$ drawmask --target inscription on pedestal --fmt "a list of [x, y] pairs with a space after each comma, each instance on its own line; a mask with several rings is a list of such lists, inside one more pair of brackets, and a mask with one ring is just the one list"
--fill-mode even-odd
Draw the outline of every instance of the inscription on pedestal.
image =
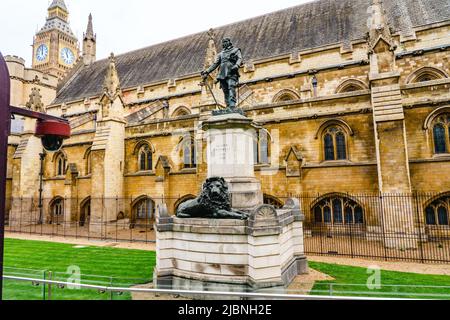
[[231, 150], [231, 146], [225, 143], [226, 144], [223, 144], [213, 145], [212, 150], [212, 161], [223, 160], [224, 162], [227, 158], [227, 152], [228, 154]]

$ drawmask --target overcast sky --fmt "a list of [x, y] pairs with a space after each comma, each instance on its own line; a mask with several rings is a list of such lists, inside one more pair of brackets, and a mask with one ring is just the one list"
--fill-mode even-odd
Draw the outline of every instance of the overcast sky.
[[[226, 0], [226, 5], [221, 5], [218, 0], [161, 0], [156, 1], [146, 0], [65, 0], [70, 13], [70, 22], [72, 29], [80, 41], [86, 28], [89, 13], [93, 14], [94, 30], [97, 34], [97, 59], [105, 58], [112, 52], [118, 54], [176, 38], [260, 15], [311, 1], [312, 0]], [[27, 65], [31, 64], [33, 34], [44, 25], [48, 7], [52, 0], [0, 0], [0, 51], [5, 55], [17, 55], [25, 58]]]

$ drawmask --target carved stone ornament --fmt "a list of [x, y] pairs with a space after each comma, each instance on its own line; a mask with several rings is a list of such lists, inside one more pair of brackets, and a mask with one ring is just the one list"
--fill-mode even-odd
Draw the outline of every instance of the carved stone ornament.
[[277, 217], [277, 213], [275, 208], [273, 206], [264, 204], [256, 208], [256, 209], [254, 212], [255, 220], [264, 219], [274, 219]]

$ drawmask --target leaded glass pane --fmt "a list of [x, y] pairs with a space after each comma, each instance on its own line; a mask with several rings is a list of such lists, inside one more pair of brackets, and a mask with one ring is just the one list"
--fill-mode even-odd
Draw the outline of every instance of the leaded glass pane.
[[253, 150], [254, 154], [254, 163], [257, 164], [259, 163], [259, 148], [258, 137], [255, 137], [254, 142], [254, 146]]
[[443, 126], [439, 124], [435, 125], [433, 130], [435, 147], [435, 153], [437, 154], [446, 153], [447, 151], [445, 137], [445, 130]]
[[343, 133], [340, 132], [336, 134], [336, 141], [337, 155], [337, 159], [339, 160], [343, 160], [347, 159], [346, 148], [345, 137]]
[[355, 223], [358, 224], [363, 224], [364, 222], [363, 209], [359, 206], [354, 209], [354, 215]]
[[186, 140], [184, 144], [183, 153], [183, 159], [184, 165], [187, 169], [188, 168], [191, 166], [191, 147], [190, 140]]
[[354, 223], [353, 219], [353, 215], [352, 208], [350, 207], [346, 207], [345, 210], [345, 223], [348, 224], [352, 224]]
[[333, 217], [334, 223], [341, 223], [343, 222], [342, 209], [342, 203], [341, 199], [334, 199], [333, 202]]
[[196, 165], [196, 151], [195, 144], [193, 141], [192, 146], [192, 154], [191, 161], [192, 167], [195, 167]]
[[335, 160], [334, 151], [333, 141], [333, 137], [329, 134], [326, 134], [324, 137], [324, 144], [325, 160], [328, 161]]
[[447, 225], [449, 224], [447, 212], [446, 208], [442, 206], [441, 205], [438, 209], [438, 219], [439, 225]]
[[260, 163], [264, 164], [268, 164], [269, 162], [269, 154], [268, 139], [268, 135], [266, 131], [265, 130], [261, 130], [259, 131], [260, 137], [259, 136], [260, 155]]
[[428, 207], [426, 210], [426, 221], [427, 225], [436, 225], [436, 222], [435, 215], [433, 207]]
[[316, 223], [322, 223], [322, 211], [320, 206], [316, 206], [314, 210], [315, 220]]
[[331, 208], [327, 206], [323, 208], [324, 216], [324, 222], [327, 223], [331, 223]]
[[152, 153], [150, 152], [149, 151], [146, 155], [147, 159], [146, 168], [146, 170], [152, 170], [153, 166], [152, 159]]
[[142, 151], [140, 154], [140, 169], [141, 171], [145, 171], [146, 169], [146, 153]]

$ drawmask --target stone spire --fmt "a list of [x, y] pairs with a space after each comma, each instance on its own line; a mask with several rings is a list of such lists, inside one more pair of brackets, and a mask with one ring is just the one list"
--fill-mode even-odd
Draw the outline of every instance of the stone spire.
[[104, 94], [108, 96], [112, 102], [118, 95], [121, 95], [121, 91], [120, 82], [116, 66], [116, 61], [115, 57], [113, 53], [111, 53], [106, 73], [104, 85]]
[[87, 39], [94, 39], [97, 37], [94, 35], [92, 19], [92, 15], [90, 12], [88, 19], [88, 24], [86, 32], [84, 35], [84, 38]]
[[96, 35], [93, 30], [92, 14], [89, 15], [88, 23], [86, 31], [87, 32], [83, 34], [83, 61], [85, 65], [89, 65], [96, 61]]

